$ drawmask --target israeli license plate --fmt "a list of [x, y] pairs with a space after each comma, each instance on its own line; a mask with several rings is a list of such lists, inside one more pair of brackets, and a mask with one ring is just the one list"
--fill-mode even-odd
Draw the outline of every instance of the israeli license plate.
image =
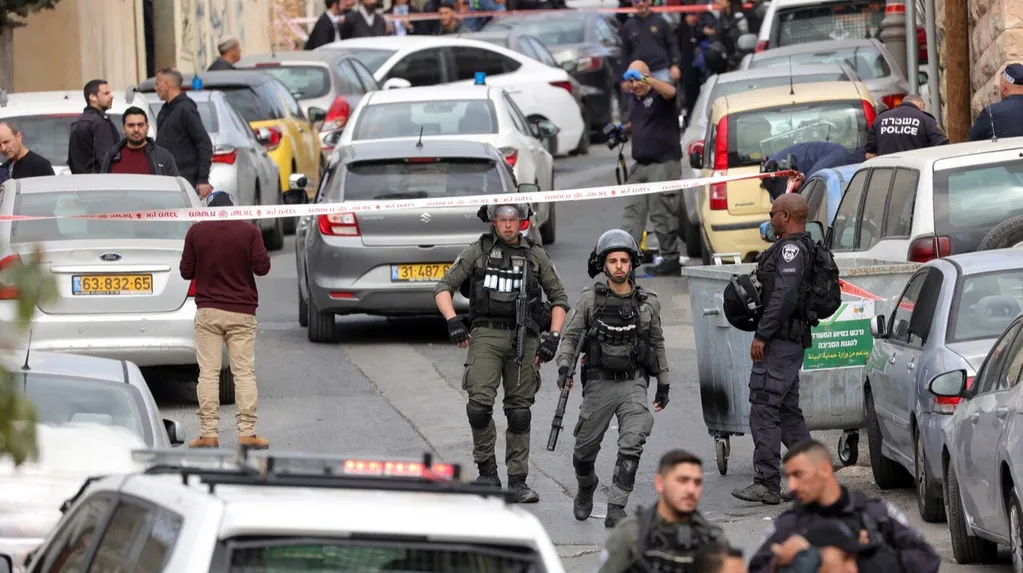
[[441, 279], [451, 265], [447, 263], [442, 264], [417, 264], [395, 265], [391, 265], [391, 278], [392, 282], [408, 282], [431, 281], [437, 281]]
[[153, 280], [151, 274], [127, 274], [123, 275], [72, 275], [72, 295], [132, 295], [153, 294]]

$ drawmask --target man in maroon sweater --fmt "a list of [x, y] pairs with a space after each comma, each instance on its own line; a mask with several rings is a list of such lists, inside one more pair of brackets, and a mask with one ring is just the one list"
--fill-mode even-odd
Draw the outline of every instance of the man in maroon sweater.
[[[222, 348], [227, 344], [231, 369], [234, 377], [237, 410], [236, 419], [240, 445], [261, 449], [268, 448], [268, 441], [255, 434], [258, 397], [254, 367], [256, 319], [255, 314], [259, 301], [254, 275], [264, 276], [270, 271], [271, 263], [258, 228], [248, 221], [231, 220], [227, 221], [200, 221], [187, 231], [180, 267], [180, 274], [185, 280], [195, 280], [197, 310], [194, 323], [197, 359], [200, 370], [198, 385], [199, 412], [201, 427], [200, 437], [189, 444], [191, 448], [219, 447], [219, 375], [222, 365]], [[207, 198], [209, 208], [234, 205], [227, 193], [216, 191]]]

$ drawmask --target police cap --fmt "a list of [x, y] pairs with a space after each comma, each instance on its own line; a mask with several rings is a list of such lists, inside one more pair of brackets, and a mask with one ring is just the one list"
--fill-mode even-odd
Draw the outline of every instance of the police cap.
[[629, 253], [633, 269], [640, 264], [640, 249], [631, 234], [621, 229], [613, 229], [603, 233], [597, 241], [588, 261], [588, 274], [592, 279], [602, 272], [607, 255], [612, 252], [623, 251]]
[[748, 332], [754, 332], [758, 326], [762, 308], [759, 293], [750, 276], [745, 275], [732, 275], [723, 293], [723, 308], [726, 319], [733, 327]]

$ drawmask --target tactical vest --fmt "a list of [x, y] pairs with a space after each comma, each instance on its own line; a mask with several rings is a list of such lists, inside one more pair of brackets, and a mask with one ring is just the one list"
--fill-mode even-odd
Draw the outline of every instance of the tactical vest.
[[[870, 543], [879, 543], [878, 547], [857, 556], [857, 570], [875, 573], [903, 573], [903, 569], [897, 553], [892, 544], [890, 518], [886, 515], [880, 519], [876, 519], [868, 513], [866, 507], [870, 499], [863, 493], [856, 491], [849, 491], [849, 501], [842, 515], [835, 517], [855, 532], [866, 529]], [[812, 527], [816, 521], [823, 519], [820, 514], [800, 506], [796, 510], [796, 520], [799, 530]]]
[[[806, 320], [806, 294], [812, 268], [812, 257], [804, 271], [799, 290], [799, 297], [791, 317], [783, 323], [782, 327], [776, 336], [785, 340], [803, 343], [807, 348], [811, 341], [809, 324]], [[773, 261], [773, 269], [769, 272], [764, 269], [762, 263], [770, 259], [777, 259], [780, 255], [776, 254], [782, 246], [793, 240], [804, 249], [812, 248], [809, 242], [797, 237], [787, 238], [775, 242], [758, 256], [755, 277], [761, 286], [760, 293], [760, 299], [766, 308], [775, 287], [778, 264]], [[813, 251], [807, 251], [812, 255]]]
[[[626, 572], [631, 573], [688, 573], [692, 566], [694, 553], [702, 546], [721, 541], [720, 529], [713, 527], [706, 527], [702, 521], [696, 521], [692, 523], [675, 525], [670, 533], [662, 528], [653, 528], [657, 517], [655, 504], [650, 507], [641, 509], [636, 513], [640, 528], [632, 562]], [[694, 515], [694, 520], [699, 519]]]
[[595, 334], [589, 338], [586, 356], [587, 368], [603, 370], [609, 372], [633, 374], [639, 368], [645, 366], [649, 349], [649, 329], [641, 327], [640, 310], [647, 298], [640, 287], [636, 286], [629, 297], [608, 296], [610, 291], [606, 284], [598, 283], [594, 286], [595, 302], [592, 319], [597, 326]]
[[525, 261], [534, 245], [525, 238], [520, 239], [525, 243], [514, 247], [495, 241], [493, 234], [485, 234], [481, 238], [484, 254], [474, 262], [470, 283], [470, 318], [473, 322], [479, 319], [484, 320], [513, 322], [515, 319], [516, 299], [519, 295], [522, 281], [526, 280], [526, 291], [533, 323], [528, 326], [537, 333], [543, 329], [545, 306], [542, 299], [542, 291], [537, 270], [532, 260], [529, 265], [528, 276], [524, 276]]

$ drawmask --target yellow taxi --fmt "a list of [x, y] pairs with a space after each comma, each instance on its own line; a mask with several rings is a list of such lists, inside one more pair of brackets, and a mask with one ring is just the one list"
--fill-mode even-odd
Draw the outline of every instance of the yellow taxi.
[[[815, 141], [828, 141], [838, 143], [851, 150], [865, 145], [868, 127], [876, 117], [875, 102], [863, 82], [822, 82], [759, 89], [719, 98], [714, 101], [705, 139], [691, 146], [689, 159], [694, 169], [700, 169], [700, 177], [729, 176], [759, 173], [762, 160], [793, 144]], [[770, 219], [771, 199], [758, 178], [704, 186], [699, 192], [703, 244], [702, 255], [703, 264], [739, 262], [748, 262], [770, 245], [761, 239], [758, 226]]]

